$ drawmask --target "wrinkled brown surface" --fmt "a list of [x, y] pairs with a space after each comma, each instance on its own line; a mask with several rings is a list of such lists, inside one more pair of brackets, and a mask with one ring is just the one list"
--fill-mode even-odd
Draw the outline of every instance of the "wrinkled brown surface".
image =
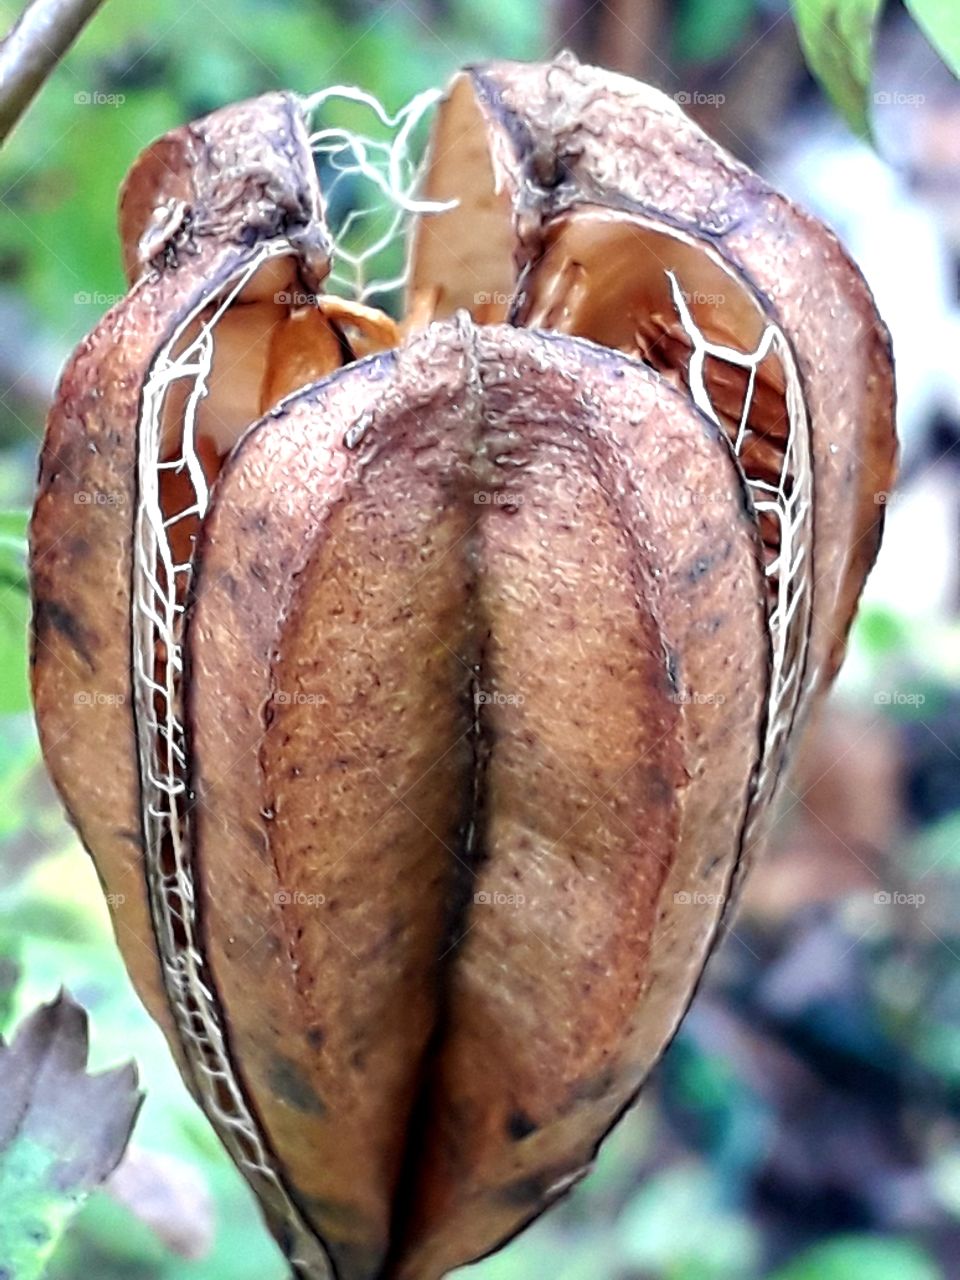
[[[216, 299], [263, 244], [277, 248], [215, 327], [212, 371], [196, 417], [198, 457], [213, 488], [211, 511], [172, 530], [176, 559], [198, 556], [186, 632], [184, 689], [193, 873], [205, 959], [235, 1072], [286, 1190], [329, 1251], [338, 1280], [429, 1280], [498, 1246], [578, 1178], [678, 1026], [712, 944], [738, 866], [764, 739], [772, 660], [762, 562], [772, 552], [727, 439], [695, 409], [685, 389], [686, 346], [663, 271], [721, 301], [697, 313], [706, 333], [749, 350], [768, 316], [785, 332], [800, 365], [814, 450], [814, 613], [807, 681], [832, 675], [877, 538], [894, 457], [890, 352], [865, 285], [832, 236], [715, 146], [662, 94], [562, 57], [551, 65], [495, 64], [460, 74], [439, 114], [425, 194], [460, 206], [421, 221], [414, 236], [407, 315], [400, 322], [332, 296], [304, 307], [327, 273], [326, 238], [302, 117], [283, 94], [236, 106], [162, 138], [137, 161], [121, 197], [121, 232], [132, 291], [73, 356], [48, 425], [33, 532], [36, 708], [47, 762], [111, 895], [119, 941], [139, 991], [172, 1040], [146, 895], [130, 666], [130, 592], [138, 400], [156, 354], [180, 321]], [[756, 467], [777, 466], [785, 369], [771, 359], [758, 378]], [[736, 421], [744, 377], [719, 365], [709, 372], [720, 413]], [[176, 457], [187, 384], [172, 392], [163, 419], [162, 458]], [[168, 519], [194, 501], [188, 475], [168, 473], [160, 497]], [[272, 1225], [285, 1249], [295, 1245], [271, 1202]], [[302, 1275], [329, 1280], [319, 1249]]]
[[[580, 64], [566, 53], [550, 64], [493, 63], [469, 69], [455, 83], [448, 115], [470, 139], [477, 134], [476, 111], [485, 119], [496, 176], [504, 190], [519, 192], [514, 202], [518, 266], [537, 260], [551, 219], [585, 202], [638, 211], [706, 239], [750, 284], [795, 347], [811, 419], [817, 490], [814, 626], [811, 638], [810, 677], [828, 683], [839, 665], [855, 605], [878, 548], [884, 509], [877, 496], [893, 487], [896, 451], [893, 421], [894, 391], [889, 339], [863, 278], [828, 228], [792, 204], [714, 142], [666, 95], [634, 80]], [[438, 150], [431, 181], [436, 192], [458, 184], [459, 153], [448, 136], [446, 149]], [[447, 264], [428, 257], [415, 284], [436, 283]], [[523, 293], [514, 286], [513, 308], [523, 307]], [[468, 82], [477, 108], [464, 106]], [[486, 209], [490, 196], [484, 192], [478, 202]]]
[[[429, 1277], [496, 1245], [576, 1176], [663, 1046], [691, 993], [734, 860], [758, 743], [757, 720], [766, 670], [756, 540], [728, 451], [684, 401], [639, 366], [580, 344], [456, 322], [296, 398], [248, 437], [222, 475], [218, 506], [206, 526], [188, 646], [204, 910], [215, 973], [234, 1033], [234, 1046], [271, 1138], [345, 1277], [373, 1276], [392, 1242], [391, 1274]], [[730, 497], [691, 520], [690, 493], [708, 474]], [[642, 997], [658, 967], [671, 971], [669, 998], [646, 1007]], [[343, 433], [358, 417], [369, 424], [357, 450], [344, 448]], [[675, 908], [679, 890], [696, 889], [716, 900]], [[715, 701], [682, 702], [695, 689]], [[746, 643], [733, 640], [753, 613]]]
[[[299, 201], [302, 221], [309, 221], [315, 189], [294, 144], [301, 125], [289, 97], [278, 95], [225, 110], [155, 145], [182, 157], [179, 170], [162, 166], [163, 181], [191, 194], [194, 230], [188, 252], [173, 252], [143, 273], [127, 297], [111, 310], [73, 355], [64, 372], [47, 425], [30, 536], [33, 602], [33, 695], [45, 762], [108, 890], [117, 938], [139, 995], [180, 1052], [162, 988], [144, 878], [138, 769], [131, 676], [131, 587], [137, 427], [141, 391], [156, 352], [182, 318], [248, 263], [258, 244], [243, 232], [249, 226], [265, 237], [270, 227], [259, 174], [248, 183], [239, 172], [229, 184], [231, 222], [220, 207], [227, 199], [222, 175], [194, 167], [199, 156], [285, 137], [289, 163], [272, 163], [272, 188], [289, 210]], [[132, 209], [141, 198], [132, 178], [126, 186], [125, 208]]]

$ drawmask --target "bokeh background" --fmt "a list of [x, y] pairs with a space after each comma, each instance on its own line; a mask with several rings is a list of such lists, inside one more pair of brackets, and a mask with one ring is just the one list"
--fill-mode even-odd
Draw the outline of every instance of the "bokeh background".
[[[808, 74], [786, 0], [486, 0], [322, 0], [110, 0], [42, 92], [0, 158], [0, 510], [0, 1032], [64, 983], [90, 1011], [95, 1066], [136, 1057], [148, 1095], [127, 1162], [76, 1218], [49, 1273], [58, 1280], [280, 1280], [286, 1272], [249, 1196], [180, 1083], [160, 1036], [136, 1002], [111, 938], [94, 871], [64, 821], [42, 773], [26, 701], [22, 532], [45, 410], [64, 356], [123, 290], [113, 221], [117, 184], [139, 149], [162, 131], [229, 101], [282, 85], [306, 93], [336, 82], [370, 88], [392, 109], [466, 62], [490, 57], [542, 58], [561, 48], [651, 81], [680, 99], [719, 141], [833, 225], [863, 268], [892, 332], [898, 364], [903, 478], [887, 495], [887, 539], [853, 634], [850, 659], [829, 705], [811, 729], [787, 787], [776, 832], [678, 1037], [636, 1107], [605, 1145], [595, 1170], [564, 1203], [499, 1254], [465, 1273], [479, 1280], [952, 1280], [960, 1275], [960, 589], [960, 86], [901, 7], [889, 4], [879, 28], [869, 103], [875, 143], [856, 138]], [[11, 25], [19, 5], [0, 0], [0, 28]]]

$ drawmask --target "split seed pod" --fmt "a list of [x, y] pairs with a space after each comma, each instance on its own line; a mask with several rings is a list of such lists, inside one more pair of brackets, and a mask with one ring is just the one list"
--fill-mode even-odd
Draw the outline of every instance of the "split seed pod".
[[153, 144], [128, 176], [119, 217], [130, 290], [72, 357], [49, 419], [32, 530], [35, 702], [47, 763], [109, 893], [118, 940], [137, 988], [300, 1276], [347, 1280], [430, 1280], [500, 1245], [580, 1177], [672, 1036], [690, 999], [736, 882], [754, 852], [798, 727], [837, 669], [858, 595], [876, 552], [894, 461], [892, 369], [887, 337], [863, 280], [831, 234], [718, 148], [663, 94], [563, 56], [550, 65], [492, 64], [458, 74], [439, 108], [424, 180], [428, 198], [456, 204], [420, 218], [411, 239], [407, 312], [401, 321], [323, 292], [331, 251], [301, 102], [279, 94], [225, 109]]

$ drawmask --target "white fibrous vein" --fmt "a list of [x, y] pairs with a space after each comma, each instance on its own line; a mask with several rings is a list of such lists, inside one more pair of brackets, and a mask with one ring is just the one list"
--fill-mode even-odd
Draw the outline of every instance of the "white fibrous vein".
[[[768, 587], [768, 623], [773, 654], [762, 751], [745, 838], [745, 848], [750, 849], [778, 783], [790, 730], [803, 708], [804, 693], [814, 683], [806, 669], [813, 594], [813, 477], [809, 423], [800, 380], [790, 346], [780, 328], [767, 322], [755, 351], [747, 352], [709, 341], [697, 325], [675, 273], [666, 271], [680, 322], [692, 345], [687, 374], [689, 392], [697, 407], [718, 426], [723, 427], [706, 382], [707, 357], [747, 370], [747, 383], [733, 447], [758, 514], [765, 514], [776, 522], [779, 537], [777, 554], [764, 563]], [[743, 457], [759, 366], [771, 352], [780, 360], [785, 379], [785, 397], [788, 428], [780, 473], [775, 484], [764, 477], [750, 474]]]
[[[224, 1144], [262, 1198], [282, 1213], [290, 1227], [293, 1263], [314, 1268], [310, 1275], [330, 1274], [326, 1256], [290, 1198], [231, 1062], [225, 1027], [199, 936], [193, 850], [192, 796], [186, 774], [189, 750], [183, 712], [183, 617], [193, 570], [192, 559], [177, 563], [170, 542], [171, 529], [187, 519], [204, 519], [210, 496], [196, 447], [197, 411], [208, 390], [216, 324], [267, 259], [289, 252], [288, 244], [268, 243], [214, 300], [206, 297], [179, 325], [157, 356], [144, 387], [138, 446], [138, 504], [135, 527], [132, 618], [134, 681], [148, 891], [164, 979], [176, 1026], [199, 1094]], [[164, 408], [170, 389], [179, 382], [187, 385], [179, 456], [161, 460]], [[165, 518], [160, 499], [162, 475], [171, 471], [188, 475], [193, 501], [182, 510]], [[177, 351], [190, 327], [209, 309], [195, 336]]]
[[[394, 134], [384, 140], [335, 125], [317, 128], [310, 135], [311, 146], [335, 177], [323, 186], [334, 266], [328, 284], [360, 302], [366, 302], [370, 297], [400, 289], [407, 283], [408, 268], [387, 279], [367, 278], [377, 259], [403, 238], [411, 218], [452, 208], [457, 201], [437, 202], [416, 197], [422, 181], [422, 164], [414, 158], [416, 128], [442, 95], [438, 89], [420, 93], [392, 116], [374, 96], [354, 87], [337, 85], [305, 99], [304, 109], [308, 117], [322, 113], [329, 103], [348, 101], [369, 109], [382, 128]], [[339, 225], [330, 225], [329, 209], [336, 204], [341, 185], [350, 192], [349, 208]], [[375, 238], [363, 237], [363, 223], [376, 227], [386, 219], [385, 226]], [[352, 247], [358, 239], [367, 241], [358, 250]], [[367, 192], [358, 201], [357, 187]]]
[[[204, 521], [210, 496], [197, 448], [197, 410], [208, 393], [217, 324], [267, 260], [291, 252], [286, 241], [270, 241], [215, 295], [204, 297], [181, 321], [158, 353], [143, 389], [138, 446], [138, 502], [135, 525], [132, 610], [133, 667], [147, 885], [163, 976], [176, 1027], [199, 1095], [223, 1142], [262, 1200], [286, 1222], [290, 1260], [316, 1277], [332, 1274], [327, 1255], [289, 1194], [231, 1060], [226, 1029], [199, 934], [193, 847], [192, 796], [188, 778], [189, 747], [183, 713], [183, 619], [193, 571], [192, 554], [178, 563], [170, 540], [174, 527], [186, 520]], [[404, 234], [411, 217], [448, 208], [450, 204], [415, 198], [422, 172], [412, 156], [414, 131], [441, 95], [433, 91], [418, 95], [392, 117], [372, 95], [348, 86], [337, 86], [312, 96], [302, 106], [309, 119], [335, 98], [368, 107], [392, 138], [376, 139], [336, 126], [317, 128], [310, 136], [311, 147], [335, 175], [324, 191], [327, 211], [343, 184], [350, 188], [342, 223], [329, 229], [335, 266], [327, 283], [359, 301], [403, 286], [407, 272], [385, 281], [368, 278], [372, 264]], [[186, 387], [180, 446], [176, 456], [162, 458], [164, 413], [171, 387]], [[161, 500], [162, 476], [171, 472], [187, 477], [193, 500], [181, 510], [165, 517]], [[362, 235], [364, 219], [387, 219], [384, 231], [355, 252], [349, 246]], [[358, 207], [358, 185], [370, 189], [370, 201]], [[194, 337], [186, 337], [203, 317]]]

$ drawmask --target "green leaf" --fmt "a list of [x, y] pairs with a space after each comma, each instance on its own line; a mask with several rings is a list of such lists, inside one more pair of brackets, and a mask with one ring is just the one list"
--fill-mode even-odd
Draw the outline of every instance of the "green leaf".
[[102, 1188], [92, 1193], [70, 1224], [46, 1270], [43, 1280], [132, 1280], [285, 1280], [290, 1272], [261, 1220], [252, 1193], [186, 1089], [160, 1031], [137, 1000], [114, 941], [101, 888], [91, 861], [61, 821], [47, 839], [51, 854], [0, 892], [0, 954], [12, 954], [21, 968], [11, 1022], [46, 1000], [65, 982], [89, 1010], [96, 1031], [91, 1044], [90, 1070], [96, 1070], [128, 1057], [136, 1058], [148, 1097], [137, 1119], [137, 1145], [189, 1163], [201, 1172], [213, 1196], [217, 1234], [211, 1253], [200, 1263], [173, 1254], [158, 1237]]
[[135, 1067], [129, 1065], [90, 1076], [86, 1070], [88, 1047], [87, 1018], [84, 1009], [63, 992], [53, 1001], [39, 1008], [23, 1022], [9, 1047], [0, 1040], [0, 1077], [4, 1081], [0, 1102], [0, 1254], [6, 1273], [20, 1280], [33, 1280], [41, 1275], [67, 1225], [88, 1194], [116, 1168], [127, 1144], [143, 1096], [137, 1091]]
[[26, 537], [27, 513], [20, 511], [0, 512], [0, 714], [18, 713], [28, 709], [30, 705], [28, 681], [27, 638], [29, 615], [28, 581], [26, 567]]
[[872, 137], [868, 108], [868, 94], [871, 77], [875, 26], [884, 0], [794, 0], [794, 15], [802, 48], [809, 67], [855, 132], [866, 139]]
[[23, 560], [26, 544], [27, 527], [30, 514], [24, 509], [0, 511], [0, 576], [5, 581], [10, 577], [26, 586], [26, 577]]
[[872, 1280], [942, 1280], [942, 1273], [925, 1252], [908, 1241], [867, 1235], [835, 1237], [808, 1250], [771, 1276], [768, 1280], [862, 1280], [866, 1276]]
[[960, 77], [960, 11], [955, 0], [905, 0], [906, 7], [913, 17], [934, 49], [938, 52], [955, 76]]

